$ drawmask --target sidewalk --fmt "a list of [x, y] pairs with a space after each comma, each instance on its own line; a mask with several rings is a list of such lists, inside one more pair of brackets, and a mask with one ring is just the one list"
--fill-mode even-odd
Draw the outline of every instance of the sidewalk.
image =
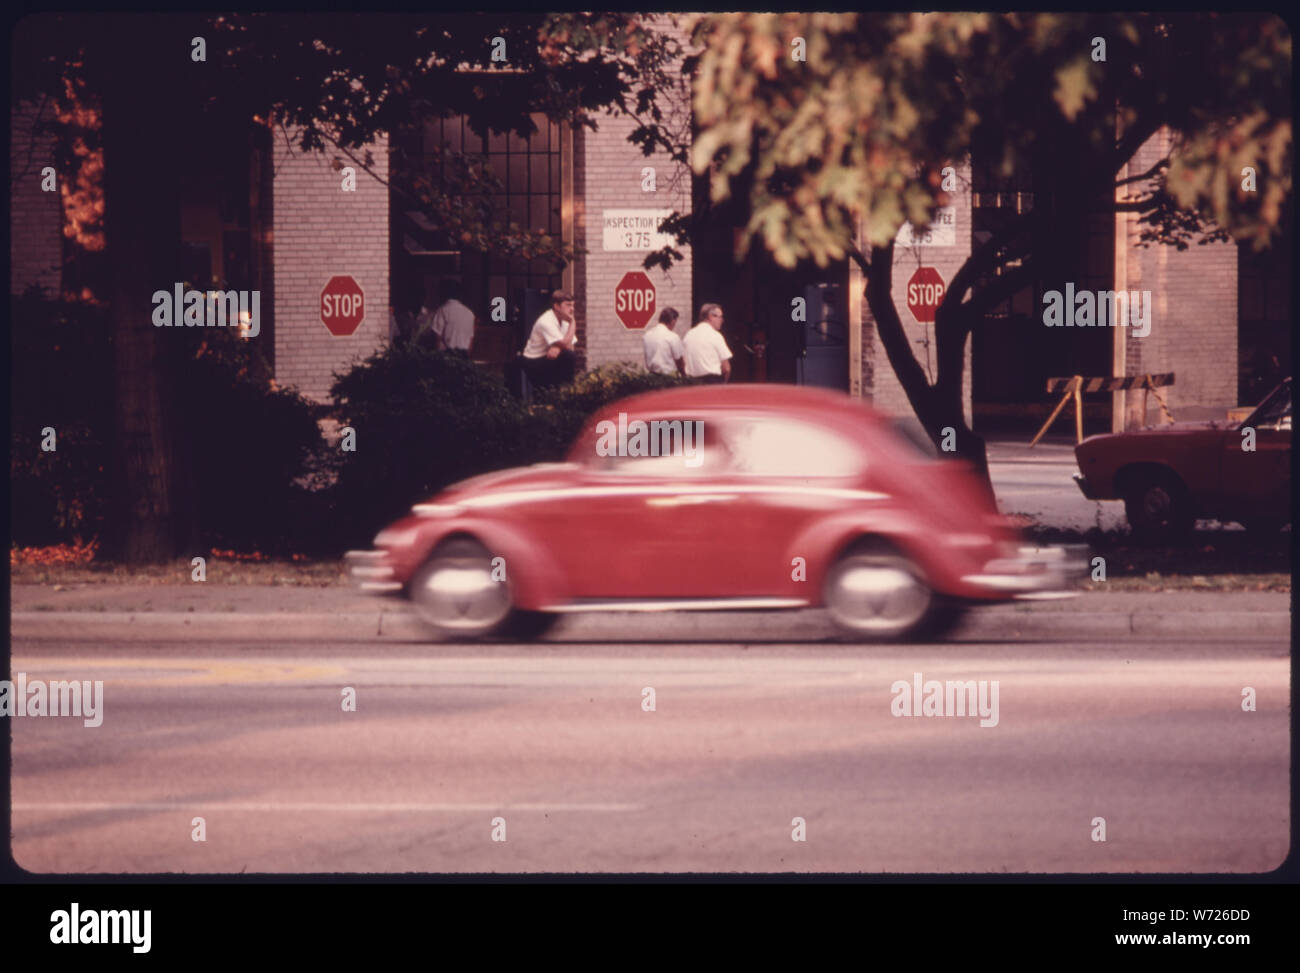
[[[309, 588], [195, 583], [187, 585], [85, 585], [58, 591], [43, 585], [11, 586], [11, 638], [16, 639], [105, 640], [123, 638], [149, 640], [423, 641], [428, 634], [401, 599], [370, 597], [346, 588]], [[956, 637], [996, 640], [1071, 635], [1084, 639], [1153, 635], [1197, 637], [1289, 637], [1291, 621], [1289, 593], [1180, 591], [1156, 594], [1088, 592], [1069, 600], [1013, 603], [974, 610], [956, 633]], [[553, 639], [622, 641], [629, 636], [637, 640], [803, 640], [828, 638], [834, 633], [824, 611], [727, 613], [724, 625], [715, 613], [570, 615], [556, 627]]]

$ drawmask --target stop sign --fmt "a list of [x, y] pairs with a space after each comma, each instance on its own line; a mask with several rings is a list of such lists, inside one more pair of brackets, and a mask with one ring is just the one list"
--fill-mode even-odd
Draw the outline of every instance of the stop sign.
[[917, 322], [924, 324], [933, 323], [937, 309], [943, 299], [946, 289], [946, 284], [936, 269], [922, 265], [913, 273], [907, 284], [906, 302], [909, 310]]
[[640, 271], [633, 271], [625, 274], [615, 289], [615, 312], [626, 329], [642, 329], [648, 324], [654, 314], [656, 303], [656, 293], [654, 285], [645, 273]]
[[364, 294], [356, 280], [350, 275], [336, 275], [331, 277], [322, 290], [321, 294], [320, 319], [333, 336], [350, 336], [355, 332], [365, 317]]

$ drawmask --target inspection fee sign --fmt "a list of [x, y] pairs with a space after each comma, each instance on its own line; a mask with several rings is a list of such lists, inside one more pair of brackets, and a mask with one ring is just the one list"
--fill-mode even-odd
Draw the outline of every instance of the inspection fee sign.
[[653, 251], [669, 245], [673, 242], [671, 235], [658, 232], [658, 225], [671, 214], [671, 210], [661, 209], [607, 209], [602, 211], [603, 251]]

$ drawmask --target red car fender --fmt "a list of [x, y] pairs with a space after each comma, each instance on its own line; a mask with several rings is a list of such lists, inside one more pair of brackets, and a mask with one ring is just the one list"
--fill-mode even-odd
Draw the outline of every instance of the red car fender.
[[909, 511], [891, 507], [877, 511], [847, 511], [837, 516], [820, 521], [796, 538], [786, 553], [787, 560], [797, 556], [805, 558], [808, 566], [807, 588], [799, 584], [800, 594], [811, 594], [815, 604], [820, 604], [822, 586], [830, 568], [843, 550], [862, 537], [879, 537], [892, 544], [922, 568], [931, 587], [938, 591], [947, 592], [960, 587], [961, 565], [952, 561], [952, 551], [941, 550], [927, 538], [932, 529]]
[[506, 574], [516, 607], [531, 610], [567, 601], [569, 597], [569, 582], [563, 571], [547, 550], [522, 531], [513, 526], [470, 516], [463, 516], [445, 520], [425, 520], [420, 525], [421, 535], [410, 559], [399, 572], [405, 582], [430, 557], [439, 545], [455, 536], [468, 536], [478, 541], [495, 556], [504, 557]]

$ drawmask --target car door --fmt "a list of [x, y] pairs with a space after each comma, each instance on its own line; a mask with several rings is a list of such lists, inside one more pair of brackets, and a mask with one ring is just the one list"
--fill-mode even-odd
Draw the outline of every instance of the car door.
[[[796, 566], [791, 563], [791, 545], [821, 518], [833, 516], [869, 496], [860, 487], [867, 460], [860, 444], [828, 426], [804, 419], [775, 414], [728, 417], [721, 431], [730, 454], [733, 482], [743, 498], [740, 508], [746, 529], [736, 539], [736, 585], [753, 596], [810, 597], [794, 578]], [[821, 554], [809, 550], [796, 555], [805, 558], [805, 572], [810, 559]]]
[[566, 499], [534, 514], [533, 524], [568, 577], [574, 599], [697, 599], [726, 597], [736, 591], [731, 565], [736, 544], [745, 531], [735, 513], [740, 496], [728, 474], [729, 458], [709, 421], [679, 414], [627, 418], [634, 438], [638, 421], [676, 445], [685, 423], [693, 423], [685, 449], [645, 456], [636, 447], [620, 441], [612, 452], [592, 449], [584, 457], [571, 456], [583, 465]]

